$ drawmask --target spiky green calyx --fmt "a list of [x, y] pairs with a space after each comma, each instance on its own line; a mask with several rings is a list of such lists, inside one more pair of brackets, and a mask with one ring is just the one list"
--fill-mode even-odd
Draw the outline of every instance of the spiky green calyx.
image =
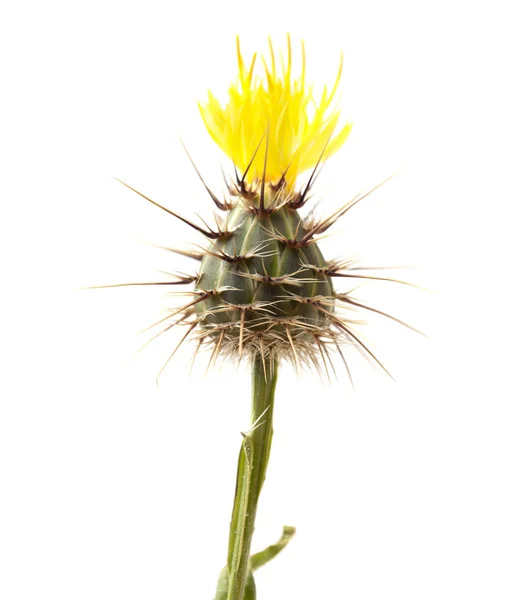
[[163, 329], [151, 338], [148, 343], [179, 324], [189, 327], [165, 363], [164, 368], [186, 339], [194, 339], [198, 342], [196, 352], [203, 346], [212, 348], [212, 363], [221, 354], [227, 358], [259, 357], [270, 365], [282, 359], [290, 360], [298, 371], [304, 364], [328, 375], [328, 364], [335, 373], [329, 350], [337, 349], [349, 377], [349, 371], [342, 347], [349, 345], [356, 346], [391, 376], [384, 366], [355, 331], [358, 320], [352, 318], [352, 313], [361, 310], [384, 316], [419, 333], [416, 329], [390, 314], [367, 305], [352, 296], [352, 292], [335, 292], [332, 282], [336, 279], [362, 281], [380, 281], [414, 285], [394, 278], [367, 273], [370, 269], [359, 266], [353, 259], [326, 261], [317, 244], [318, 237], [329, 229], [334, 223], [384, 182], [357, 196], [326, 218], [319, 220], [303, 219], [299, 211], [308, 201], [317, 166], [302, 191], [289, 190], [283, 177], [278, 184], [255, 181], [247, 188], [242, 179], [230, 184], [228, 199], [221, 202], [204, 183], [217, 208], [225, 212], [224, 220], [216, 216], [217, 229], [199, 226], [128, 185], [124, 185], [151, 203], [195, 229], [210, 240], [208, 247], [197, 250], [167, 249], [200, 262], [197, 275], [172, 274], [170, 281], [124, 283], [98, 287], [141, 286], [177, 286], [195, 283], [194, 292], [177, 292], [194, 298], [156, 323], [150, 328], [163, 324]]
[[285, 189], [266, 186], [263, 194], [260, 186], [256, 191], [237, 189], [231, 203], [227, 204], [222, 236], [212, 240], [201, 262], [195, 291], [203, 296], [203, 301], [194, 306], [205, 337], [213, 344], [217, 352], [243, 357], [260, 354], [263, 359], [279, 357], [288, 358], [297, 366], [299, 361], [314, 362], [320, 346], [334, 340], [331, 330], [331, 316], [334, 312], [335, 294], [327, 263], [313, 237], [313, 225], [304, 222], [295, 206], [298, 202], [295, 196], [285, 194]]

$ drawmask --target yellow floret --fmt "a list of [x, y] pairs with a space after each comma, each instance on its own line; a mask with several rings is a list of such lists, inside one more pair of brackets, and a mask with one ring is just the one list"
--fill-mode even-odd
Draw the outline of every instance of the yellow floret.
[[237, 51], [239, 72], [237, 81], [229, 87], [227, 104], [223, 107], [210, 90], [207, 102], [198, 106], [205, 124], [212, 138], [243, 174], [252, 159], [246, 182], [260, 181], [263, 177], [265, 156], [267, 149], [266, 182], [277, 183], [285, 172], [286, 184], [292, 188], [298, 174], [316, 165], [325, 149], [325, 156], [330, 156], [340, 148], [351, 130], [351, 123], [346, 124], [336, 133], [340, 113], [336, 99], [342, 68], [341, 62], [335, 82], [330, 91], [325, 86], [320, 99], [314, 98], [312, 89], [305, 81], [305, 51], [302, 43], [302, 63], [300, 77], [296, 79], [291, 78], [292, 58], [290, 36], [287, 40], [287, 62], [281, 57], [281, 68], [277, 69], [275, 55], [272, 44], [269, 38], [270, 61], [261, 58], [265, 73], [264, 78], [253, 75], [257, 57], [255, 53], [248, 69], [244, 63], [237, 37]]

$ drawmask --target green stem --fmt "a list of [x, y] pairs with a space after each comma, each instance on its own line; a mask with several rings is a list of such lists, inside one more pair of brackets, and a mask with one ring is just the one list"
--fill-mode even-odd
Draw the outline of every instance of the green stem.
[[272, 426], [274, 397], [277, 378], [277, 363], [268, 364], [258, 355], [254, 360], [252, 374], [252, 401], [251, 428], [249, 432], [244, 434], [238, 464], [237, 483], [230, 530], [227, 567], [229, 575], [227, 600], [243, 600], [246, 583], [250, 567], [250, 550], [259, 496], [264, 480], [270, 453], [273, 430]]

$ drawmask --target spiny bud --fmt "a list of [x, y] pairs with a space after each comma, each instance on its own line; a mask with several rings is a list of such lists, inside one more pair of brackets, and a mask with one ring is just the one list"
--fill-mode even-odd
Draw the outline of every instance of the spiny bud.
[[313, 358], [319, 344], [330, 338], [329, 328], [335, 300], [333, 287], [327, 264], [311, 233], [312, 229], [304, 223], [294, 205], [296, 195], [288, 194], [283, 186], [277, 189], [261, 183], [256, 191], [243, 192], [240, 187], [225, 220], [225, 232], [222, 237], [211, 242], [201, 262], [196, 290], [205, 294], [204, 301], [194, 306], [204, 334], [222, 352], [239, 356], [259, 353], [263, 356], [288, 358], [298, 365], [300, 359]]
[[[222, 201], [208, 188], [197, 169], [198, 174], [215, 205], [224, 215], [215, 215], [216, 227], [201, 226], [138, 192], [142, 197], [190, 226], [208, 239], [207, 245], [198, 251], [171, 250], [201, 262], [197, 276], [175, 276], [174, 280], [149, 284], [165, 285], [196, 284], [190, 300], [154, 325], [164, 324], [164, 328], [155, 337], [177, 325], [188, 326], [177, 348], [188, 338], [197, 340], [197, 349], [204, 345], [212, 348], [211, 363], [220, 355], [237, 359], [258, 356], [270, 366], [280, 359], [287, 359], [299, 370], [303, 364], [328, 372], [328, 362], [332, 366], [329, 350], [337, 349], [349, 374], [342, 348], [347, 344], [355, 345], [387, 371], [354, 330], [357, 320], [352, 317], [353, 311], [361, 309], [385, 316], [412, 329], [409, 325], [352, 297], [352, 293], [338, 293], [332, 283], [336, 279], [399, 281], [369, 274], [351, 260], [326, 260], [316, 242], [342, 216], [381, 184], [364, 194], [359, 195], [322, 221], [303, 218], [299, 213], [307, 202], [320, 165], [344, 143], [351, 129], [349, 122], [338, 131], [340, 112], [335, 103], [342, 67], [341, 62], [334, 85], [314, 100], [311, 87], [305, 81], [305, 55], [302, 46], [302, 69], [299, 77], [294, 80], [291, 74], [291, 45], [288, 37], [287, 62], [281, 59], [282, 73], [278, 72], [271, 40], [269, 61], [262, 59], [265, 73], [261, 78], [255, 73], [256, 54], [247, 69], [237, 40], [239, 78], [229, 89], [229, 99], [224, 107], [210, 92], [207, 102], [199, 105], [201, 115], [212, 138], [234, 163], [235, 174]], [[298, 189], [297, 176], [309, 169], [313, 170], [305, 185]]]

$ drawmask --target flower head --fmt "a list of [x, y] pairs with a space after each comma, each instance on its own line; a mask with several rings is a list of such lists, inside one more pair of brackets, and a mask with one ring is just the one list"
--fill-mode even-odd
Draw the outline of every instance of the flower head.
[[[207, 102], [199, 105], [203, 120], [211, 136], [243, 174], [247, 170], [246, 179], [248, 183], [264, 179], [269, 183], [278, 183], [284, 174], [286, 184], [292, 189], [298, 174], [317, 165], [326, 147], [328, 156], [337, 151], [346, 139], [351, 129], [351, 124], [347, 124], [337, 131], [340, 112], [337, 105], [337, 93], [342, 70], [342, 60], [335, 81], [330, 90], [325, 86], [320, 97], [315, 97], [311, 86], [306, 83], [305, 72], [305, 50], [302, 42], [301, 72], [297, 78], [292, 77], [292, 55], [290, 37], [288, 35], [286, 61], [281, 54], [278, 62], [270, 38], [268, 59], [261, 57], [264, 74], [261, 78], [255, 72], [258, 54], [254, 54], [248, 68], [241, 54], [239, 38], [237, 40], [238, 78], [229, 88], [227, 104], [223, 107], [210, 90]], [[263, 147], [267, 146], [267, 158]]]
[[[292, 57], [289, 39], [286, 60], [282, 57], [279, 71], [271, 42], [269, 60], [261, 59], [265, 75], [261, 78], [255, 74], [257, 55], [253, 56], [248, 69], [244, 63], [237, 40], [239, 73], [237, 81], [229, 87], [229, 100], [224, 108], [210, 91], [208, 102], [200, 106], [202, 116], [211, 135], [240, 171], [227, 185], [222, 201], [202, 180], [215, 205], [225, 215], [215, 214], [215, 226], [199, 225], [140, 193], [142, 197], [190, 226], [209, 240], [197, 250], [172, 250], [200, 263], [198, 271], [190, 275], [176, 274], [168, 281], [136, 283], [127, 285], [194, 285], [194, 291], [178, 293], [190, 296], [185, 303], [154, 325], [164, 327], [154, 338], [179, 325], [188, 327], [171, 357], [186, 339], [194, 339], [199, 347], [212, 348], [211, 363], [221, 355], [228, 359], [261, 359], [265, 368], [289, 360], [298, 371], [304, 365], [319, 370], [335, 370], [330, 353], [337, 350], [349, 375], [343, 348], [354, 346], [386, 370], [356, 331], [358, 324], [357, 311], [381, 315], [414, 330], [402, 321], [353, 297], [356, 288], [346, 291], [336, 287], [338, 283], [372, 281], [403, 282], [371, 272], [346, 256], [328, 260], [322, 253], [319, 242], [332, 226], [371, 192], [360, 194], [325, 218], [301, 214], [310, 199], [317, 168], [324, 157], [339, 149], [349, 134], [350, 123], [338, 129], [339, 115], [336, 99], [341, 72], [341, 64], [333, 87], [324, 89], [318, 100], [314, 98], [311, 87], [305, 83], [305, 61], [303, 49], [301, 74], [296, 80], [291, 77]], [[300, 190], [295, 186], [297, 175], [313, 167], [306, 183]]]

